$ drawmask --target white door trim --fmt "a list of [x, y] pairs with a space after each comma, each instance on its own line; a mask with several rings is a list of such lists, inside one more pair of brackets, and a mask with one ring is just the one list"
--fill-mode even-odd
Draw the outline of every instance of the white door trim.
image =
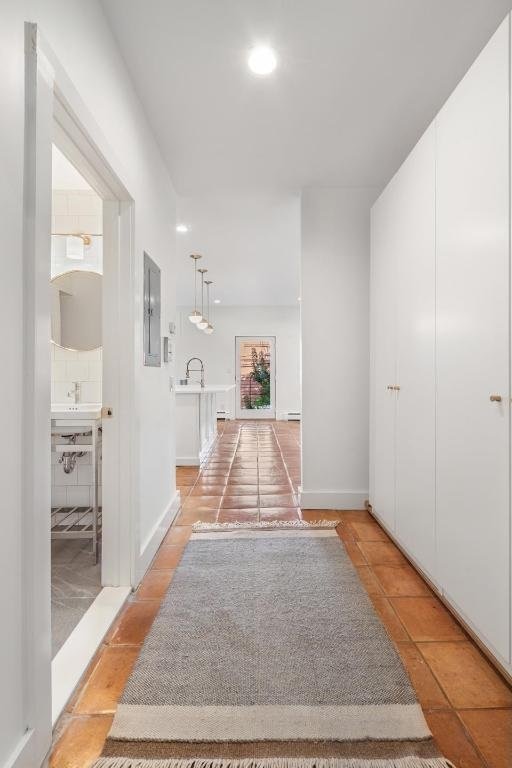
[[106, 281], [108, 295], [105, 300], [111, 331], [104, 340], [108, 358], [115, 357], [104, 369], [107, 396], [115, 417], [106, 424], [107, 438], [102, 453], [113, 473], [107, 494], [112, 511], [105, 525], [103, 584], [129, 588], [133, 582], [138, 530], [135, 520], [137, 433], [133, 427], [134, 357], [134, 263], [132, 211], [133, 201], [105, 158], [114, 156], [90, 113], [35, 24], [27, 23], [25, 27], [25, 146], [24, 150], [23, 263], [24, 276], [23, 309], [24, 334], [22, 443], [24, 472], [22, 536], [22, 600], [23, 622], [22, 649], [24, 675], [23, 712], [25, 732], [7, 765], [13, 768], [32, 768], [42, 764], [51, 745], [52, 725], [51, 698], [50, 551], [50, 353], [50, 317], [51, 147], [54, 140], [104, 200]]
[[[269, 335], [257, 335], [243, 336], [235, 336], [235, 380], [236, 384], [235, 393], [235, 411], [237, 419], [275, 419], [277, 411], [276, 400], [276, 337]], [[270, 341], [271, 357], [271, 408], [267, 410], [249, 409], [242, 409], [240, 402], [240, 341]]]

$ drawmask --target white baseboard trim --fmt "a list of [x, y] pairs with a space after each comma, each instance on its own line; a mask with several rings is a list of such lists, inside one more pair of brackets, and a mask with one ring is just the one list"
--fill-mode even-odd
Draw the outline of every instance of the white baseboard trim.
[[56, 723], [72, 694], [109, 629], [130, 593], [130, 587], [104, 587], [72, 632], [52, 661], [52, 726]]
[[311, 491], [300, 489], [300, 505], [302, 509], [351, 510], [365, 510], [365, 502], [368, 498], [368, 491], [335, 491], [331, 490]]
[[[301, 415], [300, 411], [283, 411], [276, 414], [276, 420], [283, 421], [288, 421], [301, 422]], [[290, 414], [293, 414], [292, 418], [290, 418]]]
[[167, 531], [177, 514], [181, 505], [180, 491], [176, 491], [172, 501], [159, 519], [142, 545], [136, 564], [134, 577], [135, 582], [132, 586], [135, 588], [143, 577], [154, 557]]
[[176, 467], [185, 466], [200, 466], [200, 460], [198, 456], [192, 456], [188, 457], [176, 457]]

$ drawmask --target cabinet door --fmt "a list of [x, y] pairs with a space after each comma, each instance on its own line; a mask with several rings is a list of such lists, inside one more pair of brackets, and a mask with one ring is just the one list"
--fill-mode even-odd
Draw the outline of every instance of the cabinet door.
[[436, 581], [435, 554], [435, 129], [433, 124], [425, 133], [395, 177], [395, 193], [399, 215], [400, 237], [396, 243], [397, 378], [400, 388], [397, 397], [396, 450], [396, 532], [399, 539], [432, 580]]
[[[509, 406], [509, 211], [509, 88], [508, 21], [501, 26], [441, 111], [437, 120], [437, 465], [437, 523], [442, 584], [450, 600], [503, 659], [509, 658], [510, 577], [509, 572]], [[501, 402], [492, 402], [490, 395], [501, 395]]]
[[391, 388], [396, 384], [395, 321], [395, 298], [394, 255], [396, 230], [394, 224], [394, 198], [392, 185], [388, 187], [372, 208], [371, 231], [371, 354], [370, 473], [370, 501], [375, 512], [392, 531], [395, 526], [395, 426], [396, 392]]

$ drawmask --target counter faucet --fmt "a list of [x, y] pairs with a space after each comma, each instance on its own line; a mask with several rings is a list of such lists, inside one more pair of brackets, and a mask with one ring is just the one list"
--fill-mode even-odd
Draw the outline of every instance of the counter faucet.
[[73, 389], [67, 393], [69, 397], [73, 396], [74, 397], [74, 401], [75, 405], [80, 403], [81, 391], [81, 382], [77, 381], [76, 382], [72, 382], [73, 385]]
[[[196, 357], [194, 357], [189, 359], [186, 365], [186, 379], [189, 380], [191, 372], [200, 372], [201, 374], [200, 385], [203, 389], [205, 385], [204, 378], [204, 365], [202, 360]], [[200, 362], [200, 369], [190, 369], [190, 363], [194, 361]]]

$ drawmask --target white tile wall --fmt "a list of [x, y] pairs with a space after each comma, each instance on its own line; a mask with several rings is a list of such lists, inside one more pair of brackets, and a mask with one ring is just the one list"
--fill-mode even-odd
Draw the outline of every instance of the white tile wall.
[[[94, 235], [90, 248], [86, 248], [84, 261], [67, 260], [65, 249], [65, 238], [54, 235], [52, 241], [51, 277], [73, 269], [83, 269], [103, 273], [102, 252], [102, 201], [95, 193], [84, 190], [54, 190], [52, 202], [52, 233], [79, 233]], [[81, 398], [83, 402], [102, 402], [102, 349], [83, 352], [68, 350], [51, 344], [51, 368], [52, 372], [51, 391], [53, 403], [73, 402], [73, 395], [68, 394], [73, 390], [73, 381], [81, 382]], [[94, 501], [94, 488], [91, 484], [92, 480], [91, 454], [87, 453], [77, 460], [76, 468], [67, 476], [58, 462], [59, 455], [52, 451], [52, 506], [79, 506], [92, 505]], [[101, 464], [99, 472], [101, 482]]]
[[[92, 483], [92, 476], [93, 470], [91, 453], [89, 452], [77, 458], [75, 469], [69, 474], [64, 473], [63, 465], [59, 462], [60, 453], [52, 450], [52, 488], [51, 501], [52, 507], [63, 506], [88, 506], [94, 504], [94, 487]], [[98, 470], [99, 497], [101, 505], [101, 461]], [[99, 449], [101, 457], [101, 445]], [[56, 438], [52, 437], [54, 443]]]

